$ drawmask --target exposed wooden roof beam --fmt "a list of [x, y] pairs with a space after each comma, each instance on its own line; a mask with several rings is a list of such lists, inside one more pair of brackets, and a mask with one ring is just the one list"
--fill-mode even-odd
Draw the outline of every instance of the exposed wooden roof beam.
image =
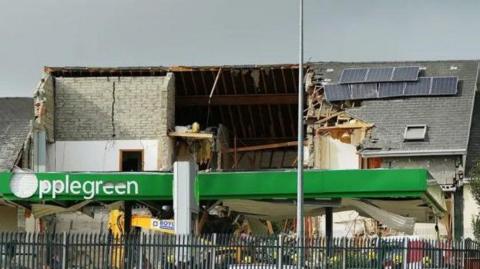
[[225, 152], [235, 152], [233, 151], [239, 152], [254, 151], [272, 149], [282, 148], [289, 147], [295, 147], [298, 145], [297, 141], [292, 141], [288, 142], [278, 143], [253, 146], [237, 147], [236, 149], [232, 148], [226, 150]]
[[[290, 122], [290, 128], [291, 134], [293, 134], [295, 135], [297, 131], [296, 129], [296, 125], [294, 124], [295, 120], [294, 119], [294, 115], [290, 106], [288, 108], [288, 114]], [[282, 78], [284, 86], [284, 90], [287, 94], [288, 90], [287, 82], [284, 69], [282, 68], [281, 70]]]
[[[271, 107], [270, 103], [267, 107], [270, 120], [270, 124], [268, 126], [269, 135], [273, 137], [275, 136], [274, 125], [274, 119], [272, 115]], [[267, 86], [265, 72], [261, 72], [261, 79], [263, 82], [263, 83], [265, 94], [267, 94]], [[264, 134], [268, 135], [267, 133]]]
[[[239, 95], [216, 95], [212, 96], [211, 105], [217, 106], [222, 105], [265, 105], [269, 104], [276, 105], [290, 105], [297, 104], [297, 94], [241, 94]], [[193, 95], [189, 96], [176, 96], [176, 106], [207, 106], [208, 102], [209, 96], [205, 95]]]
[[[278, 118], [278, 121], [280, 125], [280, 131], [281, 131], [283, 136], [286, 136], [286, 131], [283, 119], [282, 110], [280, 106], [277, 106], [278, 112], [276, 113]], [[276, 82], [275, 71], [276, 70], [271, 70], [271, 77], [273, 82], [275, 93], [278, 93], [278, 86]]]
[[[247, 106], [247, 107], [249, 114], [249, 119], [250, 119], [249, 123], [247, 130], [248, 136], [256, 136], [256, 128], [255, 121], [254, 121], [252, 109], [250, 105]], [[247, 93], [248, 95], [248, 89], [247, 84], [245, 80], [245, 76], [243, 75], [242, 75], [242, 84], [246, 95]], [[260, 70], [259, 72], [261, 72]]]

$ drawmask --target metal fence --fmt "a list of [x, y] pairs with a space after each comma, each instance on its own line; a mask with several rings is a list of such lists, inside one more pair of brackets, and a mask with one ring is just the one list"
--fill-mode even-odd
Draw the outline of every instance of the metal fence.
[[[140, 234], [117, 238], [104, 234], [46, 234], [0, 233], [0, 268], [31, 269], [35, 268], [48, 269], [74, 268], [78, 269], [117, 268], [151, 269], [156, 268], [246, 268], [297, 268], [297, 255], [296, 238], [291, 236], [270, 236], [266, 237], [254, 236], [213, 235], [195, 236], [179, 236], [152, 234]], [[470, 240], [450, 241], [398, 238], [337, 238], [330, 240], [323, 238], [305, 239], [304, 250], [304, 268], [359, 269], [379, 268], [398, 269], [420, 268], [424, 269], [443, 268], [463, 268], [467, 269], [480, 268], [480, 245]]]

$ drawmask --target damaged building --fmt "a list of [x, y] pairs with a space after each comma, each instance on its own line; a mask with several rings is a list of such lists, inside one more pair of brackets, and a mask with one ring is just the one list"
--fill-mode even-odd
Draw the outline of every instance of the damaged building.
[[[72, 155], [82, 160], [82, 153], [76, 154], [75, 150], [79, 149], [94, 158], [104, 158], [82, 146], [83, 141], [103, 141], [101, 147], [95, 146], [92, 150], [102, 149], [108, 141], [116, 141], [116, 148], [113, 152], [123, 149], [148, 148], [141, 153], [144, 171], [170, 170], [172, 161], [182, 157], [183, 151], [197, 150], [197, 161], [202, 170], [209, 169], [220, 170], [243, 169], [282, 168], [294, 167], [296, 131], [296, 101], [297, 83], [295, 67], [285, 66], [239, 66], [235, 67], [117, 68], [46, 68], [46, 75], [37, 93], [37, 101], [50, 108], [45, 110], [46, 127], [49, 157], [46, 161], [48, 170], [69, 171], [79, 171], [93, 168], [100, 171], [112, 171], [121, 170], [117, 163], [107, 164], [100, 159], [90, 161], [104, 166], [93, 167], [84, 162], [75, 162]], [[200, 128], [198, 133], [184, 131], [196, 122]], [[211, 142], [192, 145], [191, 141], [203, 139]], [[133, 145], [125, 141], [139, 141], [143, 143]], [[214, 160], [209, 156], [212, 151], [217, 153]], [[262, 155], [256, 149], [260, 145]], [[183, 142], [187, 147], [179, 147]]]
[[[449, 219], [445, 221], [446, 229], [457, 234], [472, 236], [471, 221], [472, 210], [478, 206], [472, 200], [464, 201], [464, 181], [467, 159], [476, 159], [476, 153], [469, 150], [469, 141], [472, 119], [472, 114], [478, 82], [478, 61], [434, 61], [428, 62], [344, 63], [330, 62], [315, 64], [313, 68], [314, 78], [309, 90], [309, 100], [307, 117], [310, 151], [313, 156], [312, 166], [323, 169], [350, 168], [357, 169], [423, 167], [427, 168], [431, 175], [442, 187], [449, 202], [450, 214]], [[413, 211], [405, 209], [405, 216]], [[464, 210], [470, 215], [463, 215]]]
[[[32, 168], [37, 172], [112, 172], [171, 171], [176, 160], [194, 160], [202, 173], [296, 168], [298, 69], [297, 65], [258, 65], [253, 66], [160, 67], [103, 68], [73, 67], [45, 67], [45, 74], [35, 92], [34, 137], [37, 137]], [[308, 97], [305, 104], [306, 151], [305, 167], [310, 169], [335, 170], [426, 168], [433, 179], [443, 190], [442, 196], [447, 199], [448, 213], [440, 220], [420, 200], [408, 200], [368, 199], [369, 206], [394, 211], [401, 216], [431, 223], [440, 222], [445, 236], [471, 234], [467, 214], [472, 214], [473, 201], [468, 199], [468, 186], [464, 186], [467, 162], [472, 160], [470, 128], [478, 77], [478, 61], [442, 61], [432, 62], [341, 63], [337, 62], [309, 63], [305, 71], [305, 89]], [[97, 209], [93, 223], [91, 217], [65, 212], [56, 215], [57, 230], [105, 230], [105, 210]], [[340, 227], [355, 225], [370, 227], [362, 232], [373, 233], [382, 224], [349, 211], [334, 214], [334, 223]], [[321, 233], [320, 223], [327, 221], [313, 217], [306, 222], [310, 232]], [[247, 207], [232, 200], [224, 202], [218, 210]], [[57, 206], [67, 208], [72, 204], [52, 201]], [[337, 231], [336, 235], [356, 235], [355, 227], [350, 234]], [[316, 212], [320, 202], [312, 203], [312, 212]], [[29, 209], [28, 203], [20, 201], [18, 206]], [[166, 205], [138, 203], [149, 207]], [[255, 204], [268, 209], [272, 204]], [[283, 212], [286, 208], [278, 208], [275, 212]]]
[[[41, 155], [33, 165], [36, 172], [82, 172], [86, 171], [109, 172], [171, 171], [173, 162], [179, 160], [191, 160], [197, 163], [200, 171], [256, 170], [267, 169], [292, 168], [296, 166], [296, 155], [297, 67], [293, 65], [270, 65], [264, 66], [180, 67], [87, 68], [47, 67], [34, 95], [36, 111], [35, 116], [35, 133], [44, 138], [38, 142]], [[105, 210], [100, 211], [93, 227], [88, 217], [65, 213], [57, 215], [53, 221], [57, 230], [74, 230], [78, 229], [105, 230]], [[60, 202], [56, 206], [65, 207], [70, 205]]]

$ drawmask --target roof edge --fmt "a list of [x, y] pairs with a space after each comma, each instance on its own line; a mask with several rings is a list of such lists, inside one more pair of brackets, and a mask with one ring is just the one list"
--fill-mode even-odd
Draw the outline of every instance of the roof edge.
[[372, 150], [365, 150], [360, 152], [362, 157], [405, 157], [428, 156], [444, 156], [459, 155], [463, 156], [467, 153], [467, 149], [447, 149], [443, 150], [394, 150], [390, 151]]

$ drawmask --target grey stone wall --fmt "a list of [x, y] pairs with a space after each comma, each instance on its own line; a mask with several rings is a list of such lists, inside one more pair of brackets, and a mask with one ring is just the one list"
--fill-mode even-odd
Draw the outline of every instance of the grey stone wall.
[[384, 158], [383, 157], [382, 164], [383, 168], [426, 168], [432, 175], [435, 180], [440, 184], [452, 184], [454, 181], [456, 173], [456, 168], [455, 164], [460, 161], [459, 157], [451, 156], [429, 156], [425, 157]]
[[168, 96], [173, 93], [168, 92], [171, 77], [81, 77], [77, 78], [63, 77], [55, 78], [56, 93], [55, 112], [55, 140], [102, 140], [125, 139], [156, 139], [167, 134], [169, 113]]

